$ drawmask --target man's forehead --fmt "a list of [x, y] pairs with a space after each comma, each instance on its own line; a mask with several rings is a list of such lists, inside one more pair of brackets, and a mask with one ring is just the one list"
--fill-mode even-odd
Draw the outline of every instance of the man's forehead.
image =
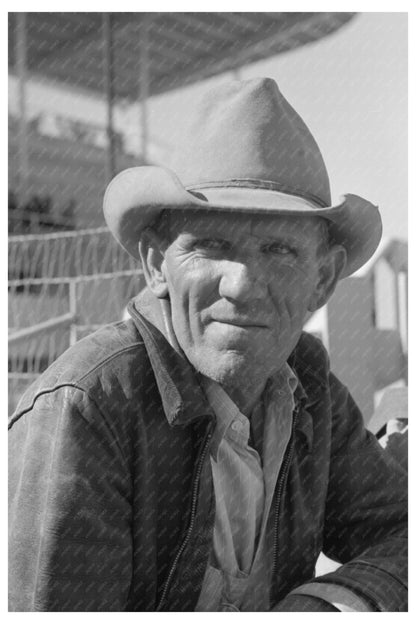
[[169, 211], [168, 219], [171, 232], [177, 234], [201, 229], [207, 232], [216, 231], [223, 233], [267, 234], [271, 235], [284, 233], [294, 235], [310, 235], [311, 229], [319, 231], [324, 220], [317, 216], [282, 215], [273, 213], [223, 210], [191, 210]]

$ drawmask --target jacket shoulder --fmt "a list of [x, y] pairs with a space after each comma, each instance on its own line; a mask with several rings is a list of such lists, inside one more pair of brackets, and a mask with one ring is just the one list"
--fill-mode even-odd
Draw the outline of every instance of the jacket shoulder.
[[131, 359], [142, 360], [145, 349], [143, 341], [132, 320], [128, 320], [107, 325], [79, 341], [67, 350], [56, 360], [50, 366], [23, 395], [11, 420], [15, 421], [24, 413], [30, 410], [39, 396], [50, 393], [62, 387], [71, 387], [88, 392], [94, 385], [97, 379], [105, 370], [116, 376], [126, 376], [126, 372], [132, 366]]

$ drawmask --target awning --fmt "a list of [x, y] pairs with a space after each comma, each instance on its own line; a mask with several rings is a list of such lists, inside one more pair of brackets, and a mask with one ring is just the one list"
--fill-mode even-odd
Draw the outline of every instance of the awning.
[[[304, 45], [322, 38], [337, 30], [353, 17], [355, 13], [269, 13], [110, 13], [113, 45], [114, 97], [136, 100], [139, 92], [140, 64], [145, 50], [148, 79], [148, 96], [180, 87]], [[27, 13], [27, 70], [29, 75], [37, 75], [96, 92], [105, 92], [105, 69], [102, 13]], [[13, 72], [15, 65], [16, 13], [9, 13], [9, 67]]]

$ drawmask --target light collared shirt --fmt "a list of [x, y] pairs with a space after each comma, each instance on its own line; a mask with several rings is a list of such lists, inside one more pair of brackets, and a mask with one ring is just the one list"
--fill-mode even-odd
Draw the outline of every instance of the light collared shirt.
[[[196, 611], [269, 611], [271, 607], [269, 594], [271, 584], [273, 544], [268, 542], [270, 532], [266, 529], [271, 519], [270, 509], [279, 473], [292, 430], [294, 401], [297, 378], [287, 363], [284, 368], [268, 382], [260, 402], [253, 411], [250, 420], [242, 413], [218, 383], [203, 377], [204, 390], [217, 418], [217, 426], [214, 433], [210, 456], [216, 503], [212, 553], [204, 578]], [[340, 611], [372, 611], [369, 605], [350, 590], [330, 583], [310, 582], [296, 589], [292, 593], [314, 596], [331, 603]], [[258, 449], [253, 448], [253, 438]]]
[[252, 429], [258, 428], [256, 439], [261, 441], [260, 453], [251, 446], [250, 433], [250, 421], [238, 408], [219, 384], [205, 378], [203, 383], [207, 397], [217, 417], [217, 424], [211, 448], [211, 460], [216, 506], [212, 556], [206, 572], [196, 611], [238, 610], [243, 611], [265, 611], [270, 608], [269, 597], [272, 547], [266, 548], [266, 527], [277, 479], [291, 433], [294, 402], [293, 394], [297, 384], [297, 378], [287, 364], [279, 373], [269, 380], [261, 401], [251, 415]]

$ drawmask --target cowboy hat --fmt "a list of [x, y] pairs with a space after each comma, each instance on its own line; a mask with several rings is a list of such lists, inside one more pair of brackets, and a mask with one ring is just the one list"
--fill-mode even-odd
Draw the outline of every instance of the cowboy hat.
[[235, 81], [220, 85], [203, 96], [173, 158], [174, 170], [156, 166], [140, 166], [124, 170], [111, 181], [104, 196], [104, 215], [109, 228], [119, 243], [135, 258], [139, 258], [138, 241], [142, 230], [153, 222], [162, 210], [190, 209], [272, 213], [277, 215], [318, 216], [327, 219], [331, 240], [344, 246], [347, 253], [347, 263], [340, 278], [348, 276], [364, 264], [374, 253], [380, 241], [382, 230], [381, 218], [377, 207], [357, 195], [345, 194], [337, 204], [332, 206], [328, 175], [321, 153], [308, 127], [280, 92], [274, 80], [267, 78], [245, 81]]

